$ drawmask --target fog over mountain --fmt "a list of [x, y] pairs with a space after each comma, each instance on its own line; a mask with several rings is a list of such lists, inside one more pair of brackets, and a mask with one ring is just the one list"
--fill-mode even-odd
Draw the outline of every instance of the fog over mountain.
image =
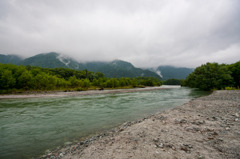
[[86, 70], [95, 72], [99, 72], [103, 73], [106, 77], [112, 77], [116, 78], [127, 77], [150, 77], [161, 78], [158, 74], [149, 70], [135, 67], [130, 63], [125, 61], [119, 60], [115, 60], [108, 62], [88, 62], [80, 63], [73, 59], [73, 58], [54, 52], [49, 52], [51, 53], [44, 53], [23, 59], [22, 59], [15, 55], [4, 55], [0, 54], [0, 63], [7, 64], [12, 64], [30, 66], [37, 66], [45, 68], [67, 68], [77, 70]]
[[24, 57], [28, 57], [45, 52], [55, 52], [62, 53], [74, 58], [78, 61], [110, 61], [118, 59], [130, 62], [137, 67], [156, 67], [160, 65], [169, 65], [193, 68], [207, 62], [232, 63], [240, 60], [240, 0], [219, 0], [215, 1], [203, 0], [137, 0], [90, 0], [86, 1], [82, 0], [41, 0], [37, 1], [17, 0], [0, 0], [0, 54], [16, 54]]

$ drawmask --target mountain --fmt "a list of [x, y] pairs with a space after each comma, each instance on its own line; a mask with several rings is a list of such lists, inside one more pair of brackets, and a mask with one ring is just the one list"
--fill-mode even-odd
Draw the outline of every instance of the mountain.
[[147, 77], [152, 77], [161, 78], [164, 80], [175, 78], [173, 79], [184, 79], [195, 69], [189, 68], [178, 67], [168, 66], [160, 66], [156, 68], [143, 69], [134, 67], [131, 63], [124, 61], [120, 60], [116, 60], [109, 62], [92, 62], [80, 63], [75, 60], [71, 58], [55, 52], [51, 52], [49, 53], [44, 53], [40, 54], [24, 59], [16, 55], [4, 55], [0, 54], [0, 63], [10, 63], [18, 65], [25, 65], [38, 66], [46, 68], [68, 68], [78, 70], [82, 70], [86, 69], [90, 71], [97, 72], [101, 72], [107, 77], [114, 77], [118, 78], [123, 77], [140, 77], [138, 76]]
[[7, 64], [9, 63], [17, 65], [21, 63], [22, 59], [22, 58], [16, 55], [6, 55], [0, 54], [0, 63]]
[[24, 65], [38, 66], [46, 68], [55, 68], [59, 67], [63, 68], [80, 69], [84, 67], [82, 64], [80, 64], [76, 61], [70, 58], [54, 52], [49, 52], [51, 53], [45, 53], [39, 54], [25, 59], [20, 63]]
[[179, 67], [167, 66], [160, 66], [155, 69], [149, 69], [155, 72], [162, 77], [163, 80], [174, 79], [185, 79], [188, 75], [194, 71], [194, 69], [192, 68]]
[[107, 77], [117, 77], [115, 78], [124, 77], [140, 77], [138, 76], [145, 77], [153, 77], [160, 78], [160, 76], [153, 72], [148, 70], [146, 70], [139, 68], [134, 67], [131, 63], [120, 60], [115, 60], [111, 62], [89, 62], [85, 64], [86, 68], [90, 71], [97, 72], [101, 72]]
[[[114, 77], [118, 78], [123, 77], [153, 77], [160, 78], [160, 76], [154, 72], [150, 71], [151, 70], [146, 70], [139, 68], [134, 67], [131, 63], [119, 60], [115, 60], [110, 62], [92, 62], [80, 63], [73, 59], [69, 57], [53, 52], [49, 52], [51, 53], [44, 53], [33, 56], [19, 61], [18, 64], [36, 66], [38, 66], [46, 68], [68, 68], [78, 70], [82, 70], [86, 69], [90, 71], [97, 72], [101, 72], [107, 77]], [[9, 63], [17, 64], [18, 63], [13, 63], [13, 61], [9, 60]]]

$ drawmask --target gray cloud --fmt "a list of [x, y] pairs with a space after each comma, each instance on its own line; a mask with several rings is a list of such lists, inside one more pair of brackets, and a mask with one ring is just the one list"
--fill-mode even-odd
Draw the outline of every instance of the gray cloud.
[[139, 67], [149, 67], [161, 65], [170, 65], [191, 67], [195, 67], [207, 62], [233, 63], [240, 60], [240, 0], [220, 0], [216, 1], [202, 0], [130, 0], [104, 0], [100, 1], [96, 0], [81, 0], [77, 1], [73, 0], [43, 0], [39, 1], [19, 0], [0, 0], [0, 53], [5, 54], [18, 54], [25, 57], [44, 52], [56, 51], [76, 58], [81, 61], [107, 61], [115, 59], [120, 59], [128, 61]]

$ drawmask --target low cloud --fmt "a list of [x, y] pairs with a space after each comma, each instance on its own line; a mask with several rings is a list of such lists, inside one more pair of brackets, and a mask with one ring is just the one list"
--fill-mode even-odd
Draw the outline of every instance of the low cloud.
[[17, 54], [26, 57], [41, 53], [54, 51], [74, 57], [81, 61], [109, 61], [115, 59], [120, 59], [128, 61], [139, 67], [154, 67], [160, 65], [169, 65], [191, 67], [195, 67], [207, 62], [233, 63], [240, 60], [240, 1], [236, 0], [220, 0], [216, 1], [198, 0], [193, 1], [187, 0], [134, 0], [130, 1], [124, 0], [105, 0], [101, 1], [93, 0], [86, 1], [82, 0], [77, 1], [73, 0], [43, 0], [39, 1], [17, 0], [1, 0], [0, 5], [0, 54]]

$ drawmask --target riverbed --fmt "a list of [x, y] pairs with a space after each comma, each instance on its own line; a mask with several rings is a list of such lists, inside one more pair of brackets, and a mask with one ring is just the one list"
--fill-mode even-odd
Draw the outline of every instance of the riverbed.
[[184, 159], [188, 158], [193, 159], [240, 159], [240, 121], [240, 91], [232, 91], [222, 90], [220, 91], [214, 91], [212, 94], [189, 101], [181, 106], [158, 113], [139, 120], [125, 123], [105, 133], [102, 133], [72, 145], [51, 152], [41, 158], [42, 159], [77, 159], [96, 158], [127, 159], [141, 159], [145, 158], [156, 159], [163, 159], [167, 158], [172, 159]]
[[0, 99], [0, 158], [19, 158], [31, 158], [36, 157], [60, 146], [76, 142], [83, 138], [93, 135], [99, 132], [113, 128], [127, 121], [137, 120], [149, 115], [179, 106], [195, 98], [208, 94], [208, 92], [204, 92], [194, 89], [179, 87], [169, 87], [166, 89], [132, 92], [119, 92], [108, 94], [96, 94], [80, 96], [54, 96], [50, 98], [31, 98], [9, 99]]

